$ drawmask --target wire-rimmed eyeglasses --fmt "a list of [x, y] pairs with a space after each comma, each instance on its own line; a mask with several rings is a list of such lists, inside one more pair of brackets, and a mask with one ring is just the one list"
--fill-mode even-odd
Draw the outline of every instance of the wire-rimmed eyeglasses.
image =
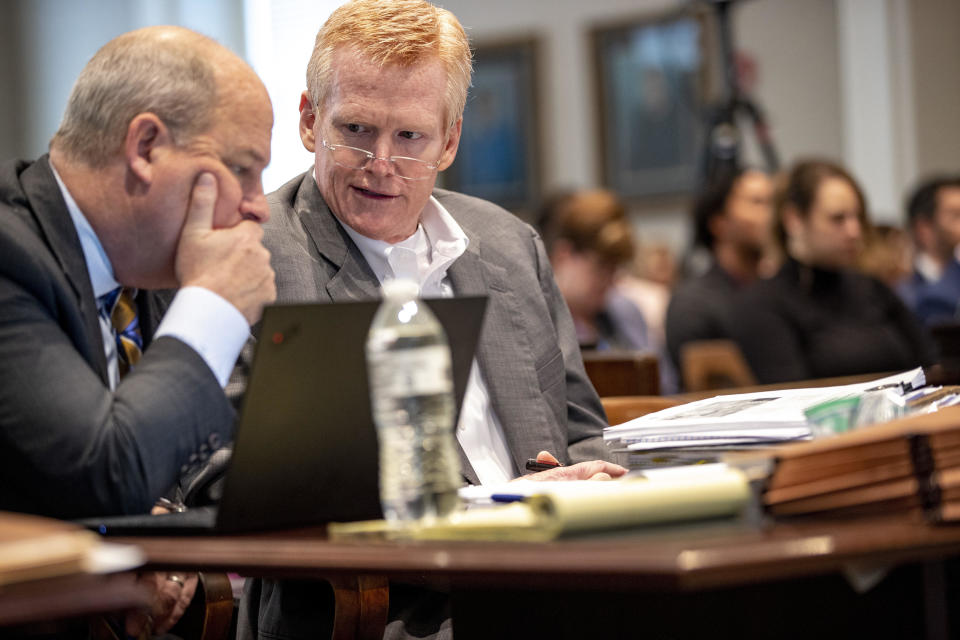
[[411, 157], [401, 156], [378, 157], [372, 152], [351, 146], [328, 143], [324, 138], [321, 143], [332, 155], [334, 162], [338, 165], [348, 169], [361, 170], [372, 160], [384, 160], [392, 163], [395, 175], [406, 180], [421, 180], [431, 177], [433, 171], [438, 168], [440, 162], [429, 162]]

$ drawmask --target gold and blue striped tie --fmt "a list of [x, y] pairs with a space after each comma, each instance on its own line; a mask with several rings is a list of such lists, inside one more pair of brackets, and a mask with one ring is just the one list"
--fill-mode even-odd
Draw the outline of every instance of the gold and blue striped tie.
[[100, 297], [103, 311], [110, 319], [117, 345], [118, 365], [121, 378], [127, 374], [138, 362], [142, 354], [143, 341], [139, 326], [136, 304], [134, 300], [136, 289], [119, 287]]

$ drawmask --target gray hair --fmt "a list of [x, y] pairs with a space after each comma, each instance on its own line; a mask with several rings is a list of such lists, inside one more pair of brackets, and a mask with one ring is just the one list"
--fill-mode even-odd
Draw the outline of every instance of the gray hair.
[[148, 112], [155, 114], [168, 128], [175, 144], [181, 144], [210, 127], [218, 100], [215, 68], [210, 60], [211, 47], [220, 48], [214, 41], [185, 29], [165, 27], [146, 29], [122, 35], [103, 46], [86, 65], [73, 87], [61, 126], [49, 144], [73, 159], [95, 167], [103, 167], [122, 147], [128, 125], [137, 114]]

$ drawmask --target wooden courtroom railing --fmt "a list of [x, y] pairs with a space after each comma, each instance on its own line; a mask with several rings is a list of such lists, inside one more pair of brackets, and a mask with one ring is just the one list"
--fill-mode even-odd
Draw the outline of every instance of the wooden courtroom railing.
[[660, 394], [658, 360], [655, 354], [642, 351], [598, 351], [586, 350], [582, 352], [586, 372], [598, 394], [602, 397], [607, 396], [656, 395]]

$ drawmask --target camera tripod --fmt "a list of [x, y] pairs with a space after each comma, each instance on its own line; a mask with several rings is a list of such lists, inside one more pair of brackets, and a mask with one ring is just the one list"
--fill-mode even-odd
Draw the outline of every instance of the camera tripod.
[[709, 185], [723, 176], [738, 171], [741, 167], [742, 136], [738, 121], [745, 121], [752, 130], [758, 144], [767, 171], [773, 173], [779, 169], [779, 159], [763, 112], [750, 97], [743, 92], [737, 74], [733, 36], [730, 20], [730, 12], [736, 0], [713, 0], [709, 3], [715, 8], [716, 21], [719, 37], [723, 70], [724, 93], [719, 103], [707, 108], [705, 113], [706, 133], [701, 175], [702, 185]]

